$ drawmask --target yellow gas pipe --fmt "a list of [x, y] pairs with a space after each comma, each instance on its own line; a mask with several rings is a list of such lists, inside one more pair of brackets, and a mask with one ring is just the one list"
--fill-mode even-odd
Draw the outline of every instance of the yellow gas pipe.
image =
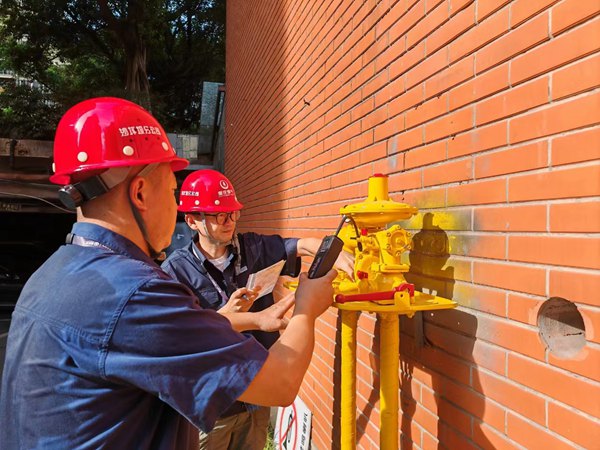
[[341, 311], [341, 364], [342, 368], [341, 383], [341, 420], [340, 424], [341, 436], [341, 449], [351, 449], [355, 448], [356, 436], [356, 420], [355, 416], [356, 406], [356, 336], [357, 327], [358, 312], [352, 311]]

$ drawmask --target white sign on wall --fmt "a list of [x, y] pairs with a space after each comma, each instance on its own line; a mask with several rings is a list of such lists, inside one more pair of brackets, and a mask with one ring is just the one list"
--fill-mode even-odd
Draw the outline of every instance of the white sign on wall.
[[297, 396], [292, 405], [284, 408], [279, 408], [278, 411], [274, 435], [275, 445], [278, 450], [308, 450], [310, 447], [311, 422], [312, 413], [298, 396]]

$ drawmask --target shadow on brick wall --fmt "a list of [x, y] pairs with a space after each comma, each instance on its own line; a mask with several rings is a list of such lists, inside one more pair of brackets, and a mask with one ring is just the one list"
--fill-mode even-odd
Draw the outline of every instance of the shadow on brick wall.
[[[456, 309], [418, 313], [411, 319], [403, 317], [400, 324], [401, 396], [401, 448], [412, 448], [410, 444], [416, 440], [426, 447], [425, 440], [437, 440], [439, 449], [470, 448], [494, 448], [477, 426], [484, 416], [485, 402], [473, 353], [478, 322], [476, 316]], [[452, 299], [454, 292], [454, 267], [446, 265], [450, 257], [449, 240], [445, 231], [433, 223], [434, 215], [427, 212], [423, 218], [423, 227], [413, 236], [413, 246], [409, 256], [410, 269], [406, 276], [407, 281], [414, 283], [417, 290]], [[425, 425], [437, 416], [437, 428], [434, 433], [424, 425], [421, 437], [412, 436], [415, 430], [413, 420]]]

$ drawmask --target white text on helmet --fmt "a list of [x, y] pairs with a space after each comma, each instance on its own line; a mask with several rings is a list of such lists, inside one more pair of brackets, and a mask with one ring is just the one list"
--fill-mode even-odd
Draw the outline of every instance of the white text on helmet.
[[143, 125], [145, 126], [135, 126], [125, 127], [119, 128], [119, 130], [121, 137], [136, 135], [153, 134], [151, 135], [161, 135], [160, 129], [158, 127]]

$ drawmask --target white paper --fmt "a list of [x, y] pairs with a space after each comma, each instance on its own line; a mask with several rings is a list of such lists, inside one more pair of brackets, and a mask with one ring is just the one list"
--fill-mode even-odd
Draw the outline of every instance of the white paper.
[[285, 259], [273, 264], [273, 265], [259, 271], [250, 275], [246, 287], [249, 289], [253, 289], [256, 285], [261, 287], [257, 298], [263, 296], [272, 292], [275, 286], [285, 263]]

